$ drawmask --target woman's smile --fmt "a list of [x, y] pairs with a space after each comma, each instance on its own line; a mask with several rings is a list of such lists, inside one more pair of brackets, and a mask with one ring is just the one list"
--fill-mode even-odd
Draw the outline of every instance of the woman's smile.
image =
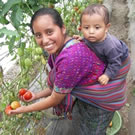
[[54, 44], [50, 44], [43, 47], [43, 49], [45, 49], [47, 51], [51, 50], [55, 47]]

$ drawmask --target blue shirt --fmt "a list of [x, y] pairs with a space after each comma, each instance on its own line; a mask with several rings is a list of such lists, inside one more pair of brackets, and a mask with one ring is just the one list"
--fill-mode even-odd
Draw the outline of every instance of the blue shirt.
[[129, 55], [128, 48], [126, 44], [122, 41], [117, 39], [115, 36], [111, 35], [108, 32], [106, 39], [104, 41], [96, 43], [97, 42], [93, 43], [91, 42], [85, 39], [84, 38], [85, 43], [90, 47], [88, 48], [93, 48], [92, 50], [94, 51], [99, 58], [107, 64], [106, 71], [105, 69], [105, 74], [111, 79], [113, 79], [117, 74], [122, 64]]

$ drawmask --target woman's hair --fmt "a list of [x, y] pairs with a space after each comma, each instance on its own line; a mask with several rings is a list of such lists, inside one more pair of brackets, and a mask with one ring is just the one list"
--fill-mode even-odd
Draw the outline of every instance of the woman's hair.
[[86, 10], [85, 8], [81, 15], [80, 20], [80, 25], [82, 22], [81, 23], [82, 19], [82, 16], [85, 15], [89, 15], [98, 14], [102, 16], [103, 16], [105, 24], [108, 24], [110, 20], [109, 19], [109, 11], [108, 10], [104, 5], [100, 4], [91, 4], [93, 5], [88, 5], [90, 6], [86, 7]]
[[52, 8], [42, 8], [38, 10], [37, 10], [34, 14], [31, 19], [30, 26], [32, 32], [34, 35], [33, 26], [33, 22], [40, 16], [46, 15], [50, 15], [52, 17], [54, 24], [55, 24], [61, 28], [62, 28], [63, 24], [63, 21], [58, 11]]

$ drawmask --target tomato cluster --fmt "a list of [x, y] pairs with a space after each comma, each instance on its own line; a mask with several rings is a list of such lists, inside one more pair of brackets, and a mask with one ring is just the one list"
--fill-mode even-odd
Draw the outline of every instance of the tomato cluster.
[[6, 106], [5, 111], [5, 112], [8, 116], [10, 112], [12, 110], [14, 110], [21, 106], [19, 102], [17, 101], [13, 101], [11, 104]]
[[[8, 116], [10, 112], [12, 110], [14, 110], [21, 106], [19, 102], [17, 101], [13, 101], [11, 104], [6, 106], [5, 111], [5, 112]], [[22, 97], [26, 100], [28, 100], [32, 98], [32, 93], [26, 89], [22, 88], [19, 90], [19, 96], [24, 96]]]
[[26, 100], [28, 100], [32, 98], [32, 93], [26, 89], [22, 88], [19, 90], [19, 96], [24, 96], [22, 97]]

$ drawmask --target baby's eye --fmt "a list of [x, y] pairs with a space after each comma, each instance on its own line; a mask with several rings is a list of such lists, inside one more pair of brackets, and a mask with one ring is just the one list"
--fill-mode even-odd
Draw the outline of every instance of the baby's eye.
[[85, 28], [84, 26], [84, 29], [88, 29], [87, 25]]
[[96, 29], [100, 29], [100, 27], [98, 26], [96, 26]]

